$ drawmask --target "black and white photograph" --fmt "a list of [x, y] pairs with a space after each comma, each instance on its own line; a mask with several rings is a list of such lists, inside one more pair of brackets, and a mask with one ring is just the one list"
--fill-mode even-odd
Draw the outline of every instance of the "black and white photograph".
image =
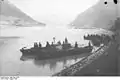
[[26, 76], [30, 77], [35, 76], [42, 77], [40, 76], [59, 77], [64, 77], [68, 76], [69, 77], [94, 76], [120, 76], [120, 0], [0, 0], [0, 76]]

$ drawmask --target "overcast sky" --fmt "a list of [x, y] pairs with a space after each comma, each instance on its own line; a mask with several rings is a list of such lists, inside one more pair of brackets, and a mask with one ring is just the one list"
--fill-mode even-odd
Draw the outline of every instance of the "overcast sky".
[[22, 11], [26, 13], [32, 17], [36, 20], [49, 24], [67, 24], [73, 20], [74, 20], [76, 16], [80, 13], [84, 11], [98, 2], [100, 0], [8, 0], [12, 3], [22, 10]]

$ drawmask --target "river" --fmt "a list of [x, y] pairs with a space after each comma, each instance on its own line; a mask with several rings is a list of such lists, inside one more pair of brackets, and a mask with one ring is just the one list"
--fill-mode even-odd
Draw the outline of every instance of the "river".
[[[1, 29], [1, 33], [0, 35], [3, 37], [0, 37], [0, 71], [0, 75], [11, 76], [15, 75], [24, 76], [50, 76], [60, 71], [66, 67], [64, 66], [68, 66], [73, 64], [82, 59], [86, 55], [81, 55], [64, 57], [56, 59], [44, 60], [34, 61], [36, 60], [31, 60], [21, 61], [20, 58], [22, 55], [22, 53], [18, 50], [21, 48], [26, 46], [28, 48], [32, 46], [34, 42], [41, 42], [44, 47], [46, 43], [46, 41], [49, 41], [50, 43], [53, 41], [53, 37], [57, 38], [56, 39], [56, 42], [60, 40], [61, 42], [63, 41], [65, 37], [67, 37], [69, 42], [73, 45], [74, 45], [75, 41], [77, 41], [79, 45], [79, 46], [83, 46], [88, 44], [88, 41], [87, 41], [83, 39], [83, 35], [97, 33], [99, 34], [105, 32], [104, 30], [96, 29], [70, 29], [63, 27], [49, 27], [51, 26], [43, 28], [39, 27], [21, 27], [17, 28], [15, 27], [11, 28], [7, 28]], [[13, 37], [11, 36], [17, 36], [17, 38]]]

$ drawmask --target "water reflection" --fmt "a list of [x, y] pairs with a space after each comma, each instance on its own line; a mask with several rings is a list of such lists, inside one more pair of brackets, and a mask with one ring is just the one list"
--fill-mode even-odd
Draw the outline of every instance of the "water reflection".
[[46, 65], [49, 66], [50, 70], [51, 70], [55, 71], [57, 67], [58, 66], [60, 66], [58, 65], [62, 63], [62, 66], [59, 68], [60, 70], [65, 68], [66, 67], [71, 65], [75, 63], [83, 58], [83, 56], [86, 56], [84, 55], [79, 55], [75, 56], [65, 57], [57, 59], [43, 60], [33, 60], [35, 65], [39, 66], [40, 67], [45, 67]]

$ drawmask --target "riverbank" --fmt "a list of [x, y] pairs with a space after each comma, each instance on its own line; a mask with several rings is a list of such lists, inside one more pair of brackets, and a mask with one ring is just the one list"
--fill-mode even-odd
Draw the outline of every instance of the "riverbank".
[[[108, 49], [105, 50], [103, 49], [104, 52], [98, 53], [99, 54], [103, 53], [102, 54], [102, 55], [96, 59], [94, 56], [95, 60], [93, 58], [94, 62], [93, 60], [91, 64], [91, 60], [90, 62], [89, 59], [87, 63], [85, 60], [86, 64], [86, 66], [84, 66], [85, 64], [83, 64], [84, 62], [84, 59], [82, 62], [82, 60], [79, 62], [71, 66], [59, 73], [55, 74], [55, 76], [71, 76], [69, 75], [74, 76], [114, 76], [118, 75], [118, 67], [119, 69], [118, 64], [118, 56], [117, 44], [116, 42], [112, 43], [109, 47], [108, 45]], [[101, 47], [100, 51], [102, 49]]]
[[114, 45], [113, 43], [105, 53], [105, 55], [102, 55], [99, 59], [95, 60], [95, 61], [84, 68], [80, 71], [73, 75], [78, 76], [117, 76], [118, 74], [118, 56], [117, 43], [114, 43]]

